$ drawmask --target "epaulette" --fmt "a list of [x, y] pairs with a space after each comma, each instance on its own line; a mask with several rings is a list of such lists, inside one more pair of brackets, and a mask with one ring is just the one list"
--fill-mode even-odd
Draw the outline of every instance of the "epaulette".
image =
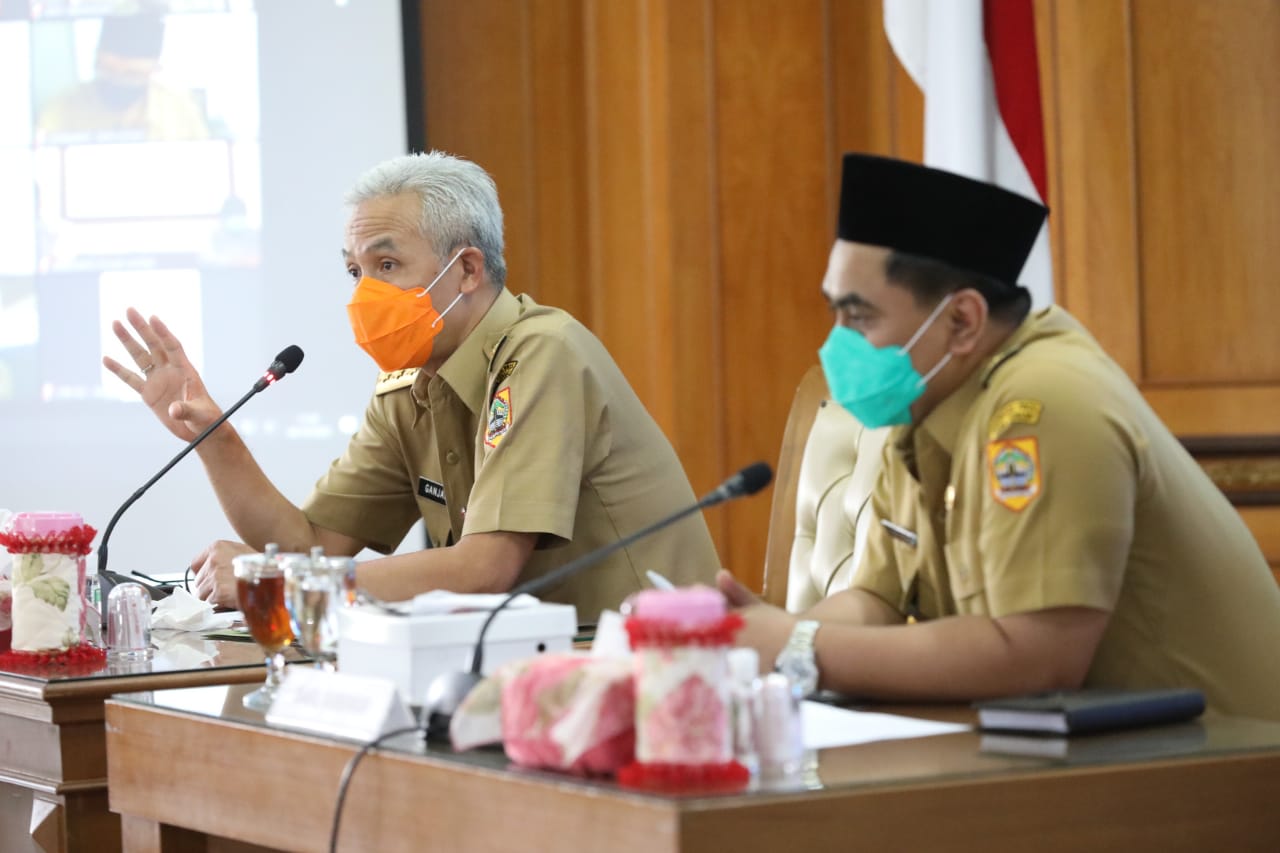
[[410, 386], [416, 381], [420, 368], [405, 369], [380, 373], [375, 388], [375, 395], [382, 395], [398, 389]]

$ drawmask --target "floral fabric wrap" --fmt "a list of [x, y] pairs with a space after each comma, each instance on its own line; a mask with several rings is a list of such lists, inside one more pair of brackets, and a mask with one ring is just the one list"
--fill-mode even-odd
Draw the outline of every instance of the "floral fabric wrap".
[[12, 649], [16, 651], [64, 651], [80, 643], [85, 628], [84, 559], [97, 532], [77, 515], [64, 513], [19, 513], [11, 518], [6, 529], [0, 532], [0, 545], [13, 555], [11, 582]]
[[593, 657], [586, 653], [546, 654], [507, 663], [479, 684], [468, 696], [452, 719], [450, 733], [454, 748], [461, 750], [501, 741], [510, 760], [520, 766], [566, 771], [581, 775], [610, 775], [634, 759], [635, 696], [630, 662], [625, 659]]
[[[12, 602], [12, 592], [11, 571], [12, 557], [7, 550], [0, 550], [0, 654], [10, 649], [12, 622], [11, 618]], [[0, 533], [6, 530], [12, 514], [9, 510], [0, 509]]]

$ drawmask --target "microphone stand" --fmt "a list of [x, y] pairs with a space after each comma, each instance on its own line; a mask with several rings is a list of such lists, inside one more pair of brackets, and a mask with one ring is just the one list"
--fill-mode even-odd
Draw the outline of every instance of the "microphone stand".
[[694, 513], [728, 500], [754, 493], [765, 486], [772, 477], [771, 469], [762, 463], [757, 463], [740, 472], [718, 488], [695, 503], [640, 530], [581, 556], [543, 576], [516, 587], [491, 611], [481, 626], [469, 670], [444, 673], [432, 680], [424, 697], [422, 716], [428, 737], [441, 737], [446, 735], [453, 714], [473, 688], [482, 680], [483, 644], [488, 629], [496, 616], [518, 595], [540, 591], [562, 581], [637, 541]]
[[[255, 395], [272, 383], [264, 378], [258, 380], [250, 390], [190, 442], [158, 472], [133, 493], [119, 508], [113, 515], [104, 531], [97, 553], [97, 567], [99, 577], [110, 581], [113, 586], [124, 582], [139, 582], [134, 579], [107, 570], [108, 552], [108, 541], [114, 528], [125, 511], [144, 495], [146, 491]], [[155, 600], [165, 597], [171, 591], [160, 587], [143, 584]], [[104, 602], [108, 591], [103, 590]], [[105, 620], [105, 605], [102, 613]]]
[[470, 666], [470, 672], [478, 683], [483, 663], [483, 641], [489, 627], [497, 615], [519, 595], [536, 593], [570, 577], [585, 568], [644, 537], [680, 520], [693, 513], [720, 502], [716, 500], [708, 501], [710, 497], [719, 497], [713, 494], [671, 516], [667, 517], [621, 539], [613, 541], [603, 548], [589, 552], [546, 574], [514, 588], [489, 614], [481, 626]]

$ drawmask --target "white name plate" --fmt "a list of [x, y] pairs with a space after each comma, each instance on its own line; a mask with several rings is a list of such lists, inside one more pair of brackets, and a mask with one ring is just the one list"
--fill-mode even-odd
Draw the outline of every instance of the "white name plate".
[[395, 684], [390, 679], [324, 671], [302, 667], [290, 667], [265, 717], [273, 725], [337, 737], [369, 741], [396, 729], [413, 726], [415, 721], [399, 694]]

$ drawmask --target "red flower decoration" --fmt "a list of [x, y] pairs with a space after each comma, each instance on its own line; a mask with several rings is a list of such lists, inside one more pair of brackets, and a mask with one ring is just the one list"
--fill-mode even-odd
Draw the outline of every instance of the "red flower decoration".
[[88, 524], [76, 526], [57, 533], [43, 536], [29, 536], [12, 532], [0, 532], [0, 544], [12, 554], [29, 553], [53, 553], [74, 556], [84, 556], [90, 554], [92, 541], [96, 535], [97, 530]]
[[83, 643], [71, 647], [64, 651], [52, 652], [34, 652], [11, 650], [0, 652], [0, 670], [23, 674], [59, 676], [92, 674], [103, 668], [106, 663], [106, 650]]

